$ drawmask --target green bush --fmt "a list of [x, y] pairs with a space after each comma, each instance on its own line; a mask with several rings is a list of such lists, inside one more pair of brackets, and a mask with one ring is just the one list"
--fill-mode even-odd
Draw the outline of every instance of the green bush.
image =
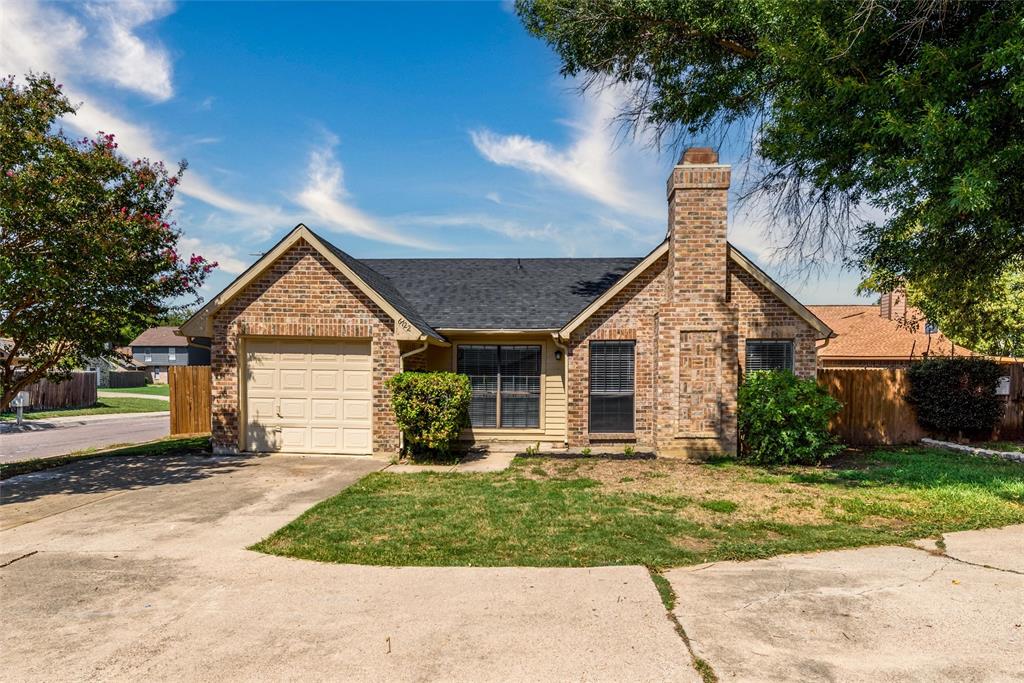
[[468, 425], [468, 412], [471, 396], [470, 380], [467, 376], [449, 372], [404, 372], [394, 376], [386, 382], [391, 392], [391, 403], [398, 426], [404, 434], [407, 450], [414, 454], [448, 455], [462, 428]]
[[1003, 413], [1003, 404], [995, 392], [999, 378], [1003, 373], [998, 364], [988, 360], [959, 357], [934, 359], [913, 364], [909, 370], [910, 390], [907, 399], [916, 409], [918, 421], [923, 428], [947, 435], [988, 438]]
[[759, 464], [816, 464], [840, 451], [842, 447], [828, 431], [828, 421], [839, 412], [842, 406], [812, 379], [801, 379], [787, 371], [756, 371], [747, 374], [739, 389], [738, 400], [740, 443], [740, 458]]

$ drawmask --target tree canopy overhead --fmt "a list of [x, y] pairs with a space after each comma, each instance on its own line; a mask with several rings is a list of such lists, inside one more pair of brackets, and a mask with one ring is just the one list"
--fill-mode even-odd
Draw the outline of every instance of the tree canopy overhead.
[[[1019, 289], [1004, 284], [1019, 281], [1024, 243], [1024, 3], [793, 0], [517, 0], [517, 10], [527, 29], [550, 44], [561, 58], [563, 75], [581, 77], [586, 87], [615, 83], [627, 86], [633, 96], [622, 115], [630, 125], [678, 138], [706, 136], [738, 123], [746, 128], [757, 169], [747, 190], [765, 199], [792, 258], [810, 260], [838, 246], [883, 291], [906, 285], [916, 288], [916, 303], [955, 340], [967, 309], [1005, 295], [1024, 296]], [[1014, 341], [1019, 333], [992, 319], [982, 337]]]
[[92, 138], [72, 139], [56, 126], [59, 119], [73, 114], [75, 109], [51, 77], [29, 75], [22, 87], [11, 76], [0, 81], [0, 337], [6, 338], [0, 349], [0, 410], [5, 409], [18, 391], [40, 378], [59, 379], [90, 357], [112, 357], [115, 346], [127, 344], [138, 331], [170, 310], [165, 301], [194, 294], [216, 264], [194, 254], [187, 257], [178, 253], [179, 230], [168, 217], [168, 207], [185, 166], [170, 174], [161, 162], [143, 159], [130, 161], [118, 153], [114, 134], [101, 132]]

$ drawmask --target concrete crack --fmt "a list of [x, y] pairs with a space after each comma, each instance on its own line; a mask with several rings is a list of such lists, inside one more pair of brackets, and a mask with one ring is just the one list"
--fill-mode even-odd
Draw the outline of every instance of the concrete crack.
[[12, 559], [0, 565], [0, 569], [6, 567], [22, 559], [29, 557], [38, 553], [38, 550], [34, 550]]
[[966, 565], [1007, 573], [1024, 576], [1024, 571], [1022, 571], [973, 562], [947, 554], [944, 538], [940, 536], [936, 544], [938, 549], [933, 550], [915, 545], [910, 545], [909, 547], [929, 554], [930, 555], [945, 558]]

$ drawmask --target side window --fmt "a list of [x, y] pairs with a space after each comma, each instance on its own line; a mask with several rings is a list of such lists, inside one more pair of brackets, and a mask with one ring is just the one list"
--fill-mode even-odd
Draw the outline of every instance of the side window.
[[168, 357], [169, 361], [175, 361], [176, 359], [176, 347], [168, 347]]
[[590, 357], [589, 365], [590, 433], [628, 433], [634, 431], [635, 341], [592, 341], [589, 345]]
[[152, 351], [150, 347], [146, 347], [144, 351], [144, 357], [146, 362], [151, 362], [152, 360]]
[[750, 372], [762, 370], [794, 370], [794, 343], [790, 340], [746, 340], [746, 354], [745, 371]]

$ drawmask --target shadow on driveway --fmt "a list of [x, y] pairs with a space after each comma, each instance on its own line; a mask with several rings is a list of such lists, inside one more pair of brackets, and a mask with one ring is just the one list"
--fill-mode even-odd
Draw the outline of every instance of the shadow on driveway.
[[15, 476], [0, 483], [0, 505], [4, 506], [34, 501], [49, 495], [94, 494], [113, 493], [158, 486], [182, 484], [237, 471], [252, 466], [262, 456], [254, 454], [227, 457], [206, 455], [171, 454], [157, 456], [149, 455], [101, 456], [38, 472]]

